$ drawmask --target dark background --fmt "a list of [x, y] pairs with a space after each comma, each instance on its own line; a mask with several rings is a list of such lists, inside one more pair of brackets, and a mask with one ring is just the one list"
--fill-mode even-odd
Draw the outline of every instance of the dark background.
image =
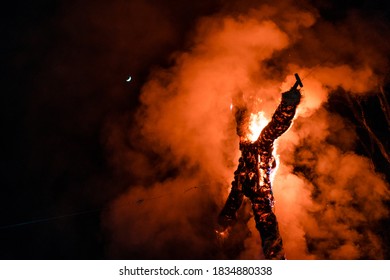
[[[170, 53], [187, 48], [188, 41], [199, 17], [210, 15], [222, 9], [236, 9], [235, 1], [182, 1], [176, 0], [116, 1], [7, 1], [1, 8], [1, 78], [2, 132], [0, 214], [0, 259], [107, 259], [106, 244], [107, 237], [102, 229], [101, 216], [110, 201], [125, 190], [131, 178], [114, 170], [107, 159], [109, 155], [104, 136], [107, 122], [125, 112], [134, 112], [138, 105], [138, 94], [150, 71], [156, 66], [170, 66]], [[352, 10], [364, 11], [367, 17], [382, 20], [384, 25], [389, 26], [389, 5], [384, 1], [325, 1], [314, 1], [322, 19], [334, 22], [340, 21]], [[356, 148], [357, 152], [371, 158], [377, 170], [389, 176], [389, 165], [354, 113], [354, 106], [336, 94], [329, 101], [330, 107], [349, 118], [356, 126], [360, 141]], [[380, 101], [375, 96], [362, 100], [363, 109], [373, 130], [388, 150], [388, 129], [384, 112], [378, 111]], [[389, 220], [380, 225], [377, 231], [389, 245]], [[389, 34], [383, 34], [384, 44], [388, 44]], [[130, 129], [133, 123], [131, 117], [126, 120]], [[133, 79], [131, 83], [124, 82], [130, 74]], [[246, 1], [244, 5], [252, 5], [258, 1]], [[388, 96], [389, 88], [385, 83], [384, 91]], [[390, 251], [386, 248], [386, 258], [390, 258]]]

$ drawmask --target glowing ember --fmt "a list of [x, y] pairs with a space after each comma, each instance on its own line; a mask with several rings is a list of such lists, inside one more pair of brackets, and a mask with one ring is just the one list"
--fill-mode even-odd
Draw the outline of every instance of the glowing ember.
[[255, 114], [252, 113], [250, 117], [249, 126], [249, 132], [247, 136], [248, 139], [253, 142], [257, 140], [262, 130], [267, 124], [270, 121], [264, 116], [264, 112], [260, 111], [259, 113]]

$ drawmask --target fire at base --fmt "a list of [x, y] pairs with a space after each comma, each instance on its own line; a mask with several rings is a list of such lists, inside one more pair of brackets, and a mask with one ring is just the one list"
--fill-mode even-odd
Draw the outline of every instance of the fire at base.
[[297, 82], [289, 91], [282, 93], [282, 99], [280, 104], [274, 113], [271, 120], [268, 124], [261, 132], [257, 140], [251, 141], [248, 139], [249, 131], [248, 132], [250, 118], [248, 110], [242, 100], [238, 100], [235, 115], [237, 126], [237, 133], [240, 138], [240, 142], [241, 158], [240, 156], [238, 167], [234, 173], [234, 178], [230, 192], [226, 202], [218, 218], [218, 223], [220, 227], [217, 232], [222, 236], [227, 234], [231, 227], [236, 222], [236, 214], [242, 203], [244, 195], [251, 200], [256, 227], [261, 236], [263, 252], [266, 259], [285, 259], [283, 244], [279, 231], [277, 219], [273, 211], [274, 199], [271, 183], [271, 172], [276, 166], [276, 162], [273, 154], [273, 149], [274, 141], [286, 131], [290, 126], [295, 115], [297, 106], [300, 102], [301, 96], [300, 90], [297, 86], [304, 87], [297, 73], [295, 75]]

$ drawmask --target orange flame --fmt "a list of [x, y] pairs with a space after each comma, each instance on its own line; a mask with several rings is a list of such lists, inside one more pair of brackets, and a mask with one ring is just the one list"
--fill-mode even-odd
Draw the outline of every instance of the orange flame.
[[247, 136], [248, 139], [253, 142], [256, 141], [260, 134], [262, 130], [267, 124], [270, 121], [264, 116], [264, 112], [262, 111], [261, 111], [256, 114], [251, 113], [249, 127], [249, 132]]

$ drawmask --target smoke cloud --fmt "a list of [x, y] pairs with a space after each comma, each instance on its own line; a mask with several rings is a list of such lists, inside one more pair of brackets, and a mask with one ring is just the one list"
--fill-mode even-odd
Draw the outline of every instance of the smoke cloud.
[[114, 201], [105, 215], [104, 224], [110, 240], [109, 254], [112, 258], [175, 259], [181, 258], [192, 259], [233, 258], [254, 259], [262, 257], [260, 241], [247, 202], [240, 211], [240, 221], [232, 230], [230, 245], [216, 243], [213, 231], [217, 216], [228, 194], [239, 154], [235, 123], [230, 107], [233, 97], [241, 92], [253, 112], [263, 111], [268, 120], [278, 105], [282, 92], [294, 84], [293, 73], [298, 72], [303, 79], [303, 98], [292, 127], [276, 142], [279, 165], [274, 178], [275, 208], [288, 259], [383, 259], [381, 240], [372, 229], [377, 222], [389, 214], [384, 202], [390, 198], [388, 185], [383, 175], [376, 172], [368, 159], [354, 152], [356, 137], [355, 129], [342, 116], [332, 113], [327, 103], [330, 95], [336, 91], [358, 98], [371, 93], [382, 79], [388, 46], [379, 43], [381, 28], [355, 12], [341, 22], [333, 24], [323, 20], [316, 9], [308, 5], [300, 7], [288, 0], [279, 4], [248, 5], [240, 11], [233, 5], [216, 14], [200, 19], [187, 49], [172, 54], [173, 66], [166, 68], [155, 68], [142, 88], [140, 96], [141, 107], [135, 117], [136, 122], [129, 127], [126, 121], [114, 119], [107, 124], [106, 137], [112, 165], [122, 173], [128, 172], [135, 179], [126, 191]]

